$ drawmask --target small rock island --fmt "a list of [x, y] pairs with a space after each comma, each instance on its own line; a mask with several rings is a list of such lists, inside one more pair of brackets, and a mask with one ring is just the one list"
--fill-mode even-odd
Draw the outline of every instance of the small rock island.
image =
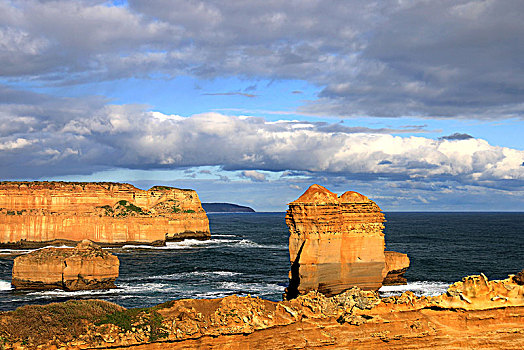
[[120, 246], [128, 244], [164, 245], [166, 241], [190, 238], [197, 239], [209, 239], [210, 235], [208, 218], [195, 191], [164, 186], [156, 186], [146, 190], [139, 189], [129, 184], [105, 182], [96, 183], [82, 182], [5, 182], [0, 182], [0, 246], [12, 248], [35, 248], [53, 244], [65, 244], [72, 245], [83, 240], [88, 239], [102, 246]]
[[20, 256], [14, 259], [12, 278], [12, 284], [15, 289], [62, 289], [68, 291], [115, 288], [115, 281], [119, 274], [119, 259], [114, 255], [102, 249], [88, 240], [84, 240], [74, 248], [46, 248], [34, 251], [28, 254]]
[[346, 192], [340, 196], [317, 184], [309, 187], [307, 191], [296, 200], [290, 203], [286, 216], [286, 222], [290, 230], [289, 247], [291, 264], [290, 281], [285, 297], [289, 299], [316, 289], [327, 296], [333, 296], [355, 286], [365, 290], [377, 290], [382, 286], [384, 279], [391, 284], [404, 284], [403, 274], [409, 266], [409, 258], [405, 254], [393, 252], [384, 253], [385, 243], [383, 230], [385, 218], [377, 204], [363, 195], [352, 191]]

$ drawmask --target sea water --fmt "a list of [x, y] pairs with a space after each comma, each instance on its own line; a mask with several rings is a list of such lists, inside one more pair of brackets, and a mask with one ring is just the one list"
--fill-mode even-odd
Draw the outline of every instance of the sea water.
[[[59, 301], [94, 298], [107, 300], [128, 307], [150, 306], [170, 300], [184, 298], [216, 298], [234, 294], [255, 296], [276, 301], [281, 300], [282, 294], [288, 282], [289, 259], [288, 250], [288, 230], [285, 224], [284, 213], [230, 213], [226, 214], [208, 214], [213, 238], [207, 241], [189, 240], [167, 243], [166, 247], [130, 246], [108, 249], [120, 258], [120, 275], [116, 282], [118, 288], [109, 290], [66, 292], [60, 290], [42, 291], [14, 291], [10, 284], [13, 259], [12, 250], [0, 250], [0, 310], [10, 310], [26, 304], [42, 304]], [[382, 287], [380, 293], [385, 296], [410, 290], [419, 295], [436, 295], [444, 292], [449, 284], [467, 275], [483, 273], [491, 279], [501, 279], [524, 268], [524, 213], [386, 213], [387, 220], [385, 234], [387, 249], [407, 253], [411, 260], [411, 266], [406, 274], [408, 285]]]

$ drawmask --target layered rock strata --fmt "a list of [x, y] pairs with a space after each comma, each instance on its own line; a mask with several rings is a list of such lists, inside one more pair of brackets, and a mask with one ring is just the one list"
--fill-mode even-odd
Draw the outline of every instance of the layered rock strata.
[[382, 283], [384, 285], [402, 285], [408, 283], [404, 275], [410, 265], [409, 257], [405, 254], [397, 252], [391, 251], [385, 251], [385, 270], [386, 275]]
[[291, 298], [315, 289], [329, 296], [334, 295], [354, 286], [367, 290], [379, 290], [386, 273], [384, 249], [385, 245], [383, 230], [384, 216], [377, 204], [357, 192], [349, 191], [340, 196], [319, 185], [312, 185], [302, 196], [290, 203], [286, 216], [286, 222], [290, 231], [289, 246], [290, 258], [292, 265], [290, 273], [290, 284], [287, 290], [286, 298]]
[[102, 249], [88, 240], [84, 240], [74, 248], [44, 248], [15, 258], [12, 273], [12, 284], [15, 289], [62, 289], [67, 291], [115, 288], [115, 281], [119, 274], [119, 259], [114, 255]]
[[[488, 281], [483, 275], [467, 277], [452, 285], [446, 294], [434, 297], [418, 297], [409, 292], [397, 296], [380, 299], [375, 292], [353, 288], [331, 298], [314, 291], [290, 301], [273, 302], [256, 298], [232, 296], [220, 299], [202, 300], [189, 299], [172, 301], [148, 309], [122, 310], [103, 301], [66, 302], [63, 307], [82, 320], [72, 317], [66, 321], [48, 323], [45, 318], [60, 313], [61, 305], [57, 304], [42, 307], [27, 306], [20, 310], [0, 314], [0, 332], [6, 349], [58, 348], [77, 349], [139, 349], [143, 350], [180, 349], [307, 349], [314, 348], [341, 349], [417, 349], [421, 348], [442, 349], [524, 349], [524, 286], [515, 283], [512, 277], [498, 281]], [[27, 314], [40, 315], [34, 322], [27, 322], [23, 317]], [[94, 317], [85, 312], [77, 312], [77, 308], [97, 310]], [[34, 332], [41, 324], [47, 324], [46, 332]], [[118, 310], [103, 317], [98, 310]]]
[[0, 245], [14, 247], [38, 247], [50, 244], [78, 242], [86, 238], [104, 246], [121, 245], [130, 243], [163, 245], [166, 240], [181, 240], [187, 238], [207, 239], [210, 235], [208, 220], [195, 191], [162, 186], [155, 186], [146, 191], [128, 184], [114, 183], [25, 182], [0, 182]]

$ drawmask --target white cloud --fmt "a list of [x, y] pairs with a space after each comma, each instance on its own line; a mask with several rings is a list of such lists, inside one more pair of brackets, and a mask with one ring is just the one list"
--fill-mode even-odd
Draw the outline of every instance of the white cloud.
[[23, 138], [19, 138], [10, 141], [0, 142], [0, 151], [11, 150], [19, 149], [24, 148], [30, 145], [34, 142]]
[[[331, 125], [311, 123], [307, 128], [297, 128], [302, 122], [273, 123], [259, 117], [238, 117], [215, 113], [196, 114], [190, 117], [171, 116], [145, 110], [144, 107], [133, 105], [94, 105], [79, 116], [77, 108], [63, 109], [51, 119], [42, 107], [27, 105], [20, 109], [30, 122], [17, 125], [16, 137], [1, 143], [0, 162], [13, 161], [16, 153], [17, 164], [2, 169], [0, 176], [4, 178], [24, 173], [69, 174], [88, 173], [109, 168], [152, 169], [172, 169], [197, 166], [219, 166], [226, 170], [243, 171], [243, 176], [260, 182], [269, 179], [262, 171], [292, 171], [321, 176], [365, 179], [372, 181], [379, 179], [410, 179], [427, 182], [452, 180], [462, 184], [507, 188], [522, 187], [524, 182], [524, 151], [491, 145], [485, 140], [473, 138], [457, 140], [394, 136], [369, 129], [364, 132], [356, 132], [350, 127], [337, 128], [335, 123]], [[11, 120], [18, 120], [19, 109], [7, 110], [0, 117], [0, 124], [9, 125]], [[36, 152], [43, 149], [53, 150], [56, 154]]]
[[247, 170], [241, 172], [242, 176], [250, 179], [253, 181], [258, 181], [263, 182], [261, 181], [266, 181], [266, 176], [265, 174], [255, 170]]

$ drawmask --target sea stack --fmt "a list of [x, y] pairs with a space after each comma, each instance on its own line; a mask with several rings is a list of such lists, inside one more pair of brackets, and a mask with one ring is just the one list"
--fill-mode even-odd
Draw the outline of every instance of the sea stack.
[[48, 182], [0, 182], [0, 246], [19, 248], [28, 247], [32, 248], [53, 244], [68, 244], [73, 245], [84, 239], [88, 239], [102, 246], [116, 246], [128, 244], [164, 245], [166, 240], [181, 240], [187, 238], [206, 239], [210, 237], [209, 222], [195, 191], [162, 186], [156, 186], [144, 191], [129, 184], [116, 183]]
[[336, 295], [354, 286], [367, 290], [378, 290], [382, 285], [383, 280], [387, 273], [384, 249], [385, 245], [383, 229], [385, 220], [384, 216], [377, 204], [365, 196], [353, 191], [346, 192], [340, 196], [319, 185], [312, 185], [302, 196], [290, 203], [286, 216], [286, 222], [290, 230], [289, 247], [291, 264], [290, 281], [285, 297], [290, 299], [315, 289], [327, 296]]
[[391, 251], [385, 251], [385, 277], [382, 283], [384, 285], [403, 285], [407, 283], [407, 281], [404, 274], [410, 266], [410, 262], [409, 257], [405, 254], [397, 252]]
[[119, 259], [114, 255], [103, 250], [88, 240], [84, 240], [74, 248], [44, 248], [15, 258], [12, 273], [12, 286], [17, 289], [62, 289], [67, 291], [115, 288], [115, 281], [119, 274]]

